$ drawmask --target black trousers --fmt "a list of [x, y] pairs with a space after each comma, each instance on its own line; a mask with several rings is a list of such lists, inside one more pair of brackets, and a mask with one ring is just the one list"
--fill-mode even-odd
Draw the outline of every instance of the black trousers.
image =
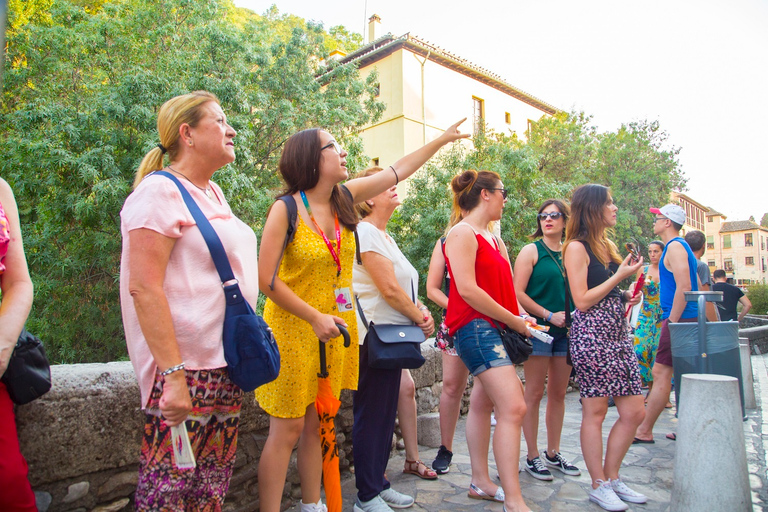
[[384, 475], [390, 455], [397, 411], [401, 374], [401, 370], [384, 370], [369, 367], [367, 345], [360, 345], [360, 357], [358, 390], [354, 393], [353, 404], [354, 421], [353, 432], [353, 450], [356, 484], [358, 491], [358, 498], [362, 501], [369, 501], [391, 486]]

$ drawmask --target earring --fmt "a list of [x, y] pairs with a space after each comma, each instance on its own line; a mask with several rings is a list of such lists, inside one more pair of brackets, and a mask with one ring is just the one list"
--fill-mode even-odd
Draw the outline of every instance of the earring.
[[190, 147], [193, 146], [193, 141], [191, 140], [190, 139], [189, 144]]

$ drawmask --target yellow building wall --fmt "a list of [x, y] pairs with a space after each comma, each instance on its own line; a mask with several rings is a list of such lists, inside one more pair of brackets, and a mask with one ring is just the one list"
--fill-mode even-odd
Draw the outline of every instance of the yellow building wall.
[[[380, 88], [379, 100], [386, 104], [386, 110], [378, 122], [364, 129], [361, 134], [366, 155], [371, 159], [378, 159], [379, 165], [385, 167], [437, 137], [450, 125], [463, 117], [468, 118], [460, 128], [463, 132], [473, 132], [473, 97], [482, 99], [484, 103], [485, 123], [496, 132], [508, 134], [515, 132], [522, 138], [527, 129], [529, 120], [536, 121], [547, 114], [494, 88], [432, 61], [427, 60], [423, 68], [423, 90], [422, 85], [422, 63], [425, 59], [408, 50], [400, 49], [370, 65], [361, 68], [360, 73], [364, 78], [376, 68], [378, 72]], [[511, 124], [505, 123], [505, 112], [510, 114]], [[422, 107], [422, 90], [425, 101]], [[401, 192], [405, 193], [405, 188], [401, 186]]]

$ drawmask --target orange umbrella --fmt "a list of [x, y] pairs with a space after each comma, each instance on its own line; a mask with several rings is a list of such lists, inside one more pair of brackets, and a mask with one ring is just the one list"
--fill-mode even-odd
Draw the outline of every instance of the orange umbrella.
[[[320, 340], [319, 344], [320, 358], [320, 371], [318, 375], [318, 389], [315, 406], [319, 417], [320, 429], [319, 427], [323, 459], [323, 484], [325, 489], [328, 512], [342, 512], [342, 499], [340, 479], [339, 459], [334, 419], [342, 402], [334, 396], [328, 376], [326, 357], [326, 345]], [[336, 324], [344, 338], [344, 347], [350, 347], [350, 335], [343, 326]]]

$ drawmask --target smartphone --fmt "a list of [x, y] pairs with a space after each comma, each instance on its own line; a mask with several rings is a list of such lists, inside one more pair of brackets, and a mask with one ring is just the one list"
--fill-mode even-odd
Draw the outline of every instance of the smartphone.
[[637, 245], [632, 242], [627, 242], [625, 245], [626, 250], [631, 254], [630, 263], [633, 264], [640, 260], [640, 254]]

